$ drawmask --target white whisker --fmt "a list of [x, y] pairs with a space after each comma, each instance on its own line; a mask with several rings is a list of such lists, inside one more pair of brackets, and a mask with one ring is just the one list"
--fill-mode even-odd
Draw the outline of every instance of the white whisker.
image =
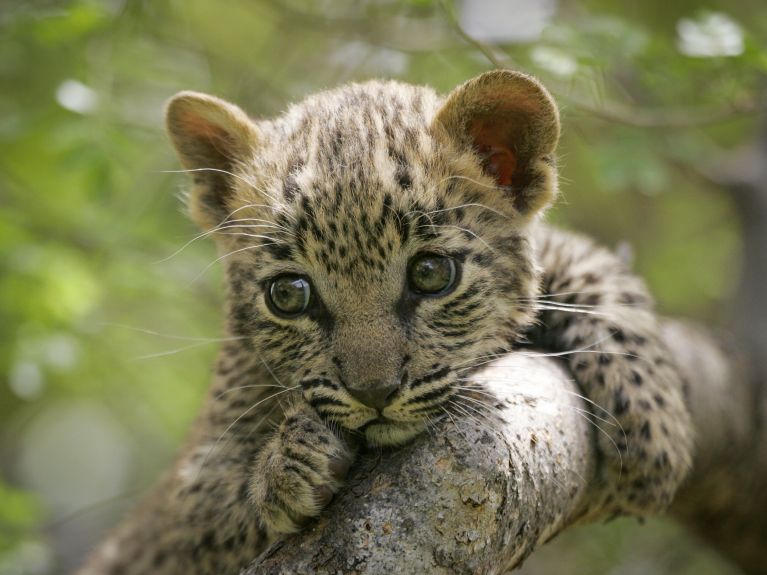
[[223, 342], [240, 340], [246, 338], [245, 336], [241, 336], [220, 338], [205, 338], [199, 337], [181, 336], [173, 334], [167, 334], [148, 329], [123, 324], [108, 322], [101, 324], [110, 327], [117, 327], [163, 338], [177, 340], [197, 342]]
[[510, 216], [492, 208], [483, 204], [477, 203], [466, 203], [457, 206], [425, 212], [423, 213], [428, 214], [432, 214], [439, 213], [456, 210], [469, 207], [477, 207], [482, 208], [502, 217], [506, 219], [511, 219]]
[[252, 189], [263, 194], [276, 203], [278, 203], [278, 199], [272, 194], [266, 190], [255, 185], [255, 183], [244, 177], [227, 170], [218, 168], [204, 167], [205, 168], [200, 168], [177, 170], [160, 170], [159, 173], [183, 173], [206, 172], [222, 173], [238, 180], [244, 183]]
[[231, 256], [248, 250], [252, 250], [270, 245], [275, 245], [279, 242], [271, 242], [251, 246], [247, 246], [233, 251], [223, 255], [217, 258], [212, 262], [207, 265], [198, 275], [189, 282], [188, 286], [192, 285], [210, 269], [214, 265], [224, 259]]
[[280, 384], [250, 384], [248, 385], [239, 386], [224, 390], [214, 396], [215, 399], [218, 399], [229, 393], [245, 389], [260, 388], [278, 388], [287, 389], [284, 385]]
[[205, 466], [210, 456], [217, 448], [224, 436], [244, 417], [257, 407], [265, 402], [278, 396], [300, 388], [300, 385], [296, 385], [292, 387], [283, 389], [268, 396], [256, 402], [248, 408], [233, 421], [226, 428], [218, 437], [212, 446], [208, 450], [203, 460], [197, 473], [198, 478], [199, 474]]
[[212, 343], [217, 343], [215, 340], [213, 341], [204, 341], [193, 343], [189, 345], [169, 350], [138, 356], [132, 358], [134, 361], [145, 360], [168, 356], [192, 349], [208, 345]]
[[474, 232], [466, 228], [461, 227], [461, 226], [445, 224], [443, 225], [432, 223], [428, 226], [438, 228], [449, 228], [456, 229], [469, 234], [479, 241], [485, 245], [490, 252], [495, 253], [495, 251], [487, 242]]
[[478, 186], [483, 187], [489, 189], [496, 190], [497, 186], [478, 181], [472, 178], [466, 176], [458, 175], [453, 175], [442, 179], [440, 183], [453, 179], [459, 180], [463, 180], [468, 181]]

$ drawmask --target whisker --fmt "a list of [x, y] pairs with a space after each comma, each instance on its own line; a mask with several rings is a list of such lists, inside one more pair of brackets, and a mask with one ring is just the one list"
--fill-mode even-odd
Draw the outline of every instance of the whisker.
[[457, 206], [441, 209], [424, 212], [424, 214], [432, 214], [439, 213], [456, 210], [469, 207], [479, 207], [487, 210], [506, 219], [512, 219], [509, 215], [503, 213], [490, 207], [480, 203], [466, 203]]
[[502, 413], [500, 409], [496, 408], [496, 406], [486, 403], [478, 399], [464, 395], [459, 396], [461, 400], [470, 402], [480, 406], [481, 408], [486, 410], [488, 414], [498, 415]]
[[[526, 357], [560, 357], [580, 353], [594, 353], [610, 355], [622, 355], [628, 357], [634, 357], [638, 359], [642, 359], [641, 357], [633, 354], [592, 349], [597, 345], [612, 338], [612, 333], [584, 347], [571, 350], [567, 350], [559, 352], [544, 352], [524, 351], [518, 350], [513, 352], [514, 355], [520, 355]], [[489, 361], [482, 362], [456, 370], [461, 372], [476, 368], [491, 363], [494, 359], [487, 360]], [[509, 355], [508, 353], [498, 354], [498, 357]], [[503, 367], [502, 363], [497, 366]]]
[[267, 238], [273, 241], [277, 241], [275, 236], [267, 235], [270, 232], [266, 232], [263, 234], [254, 234], [246, 232], [230, 232], [218, 231], [217, 234], [220, 235], [236, 236], [248, 238], [254, 238], [265, 239]]
[[267, 223], [253, 223], [243, 220], [243, 222], [232, 223], [228, 222], [224, 225], [220, 226], [216, 229], [216, 234], [223, 230], [238, 229], [251, 229], [264, 228], [277, 230], [273, 233], [278, 233], [295, 237], [295, 235], [290, 230], [286, 230], [284, 227]]
[[[163, 263], [177, 256], [193, 243], [208, 236], [218, 232], [223, 229], [238, 227], [245, 227], [243, 226], [232, 226], [228, 224], [237, 222], [254, 221], [261, 221], [269, 223], [268, 220], [262, 220], [258, 218], [243, 218], [241, 219], [230, 220], [225, 219], [216, 226], [195, 236], [175, 251], [166, 257], [162, 259], [155, 261], [154, 264], [158, 264]], [[292, 234], [290, 230], [278, 225], [274, 224], [270, 226], [282, 230], [287, 234]], [[237, 209], [243, 209], [245, 206]]]
[[183, 173], [208, 172], [221, 173], [232, 177], [244, 183], [254, 190], [265, 195], [276, 203], [278, 203], [278, 199], [268, 191], [255, 185], [251, 180], [227, 170], [218, 168], [205, 167], [201, 168], [176, 170], [160, 170], [159, 173]]
[[[606, 306], [602, 305], [581, 304], [556, 301], [554, 298], [571, 295], [591, 295], [604, 293], [599, 289], [592, 290], [570, 291], [543, 293], [536, 296], [528, 297], [521, 296], [516, 298], [519, 303], [538, 303], [542, 300], [548, 300], [543, 303], [569, 307], [571, 306], [580, 307], [585, 307], [602, 308]], [[611, 301], [609, 307], [635, 307], [643, 304], [639, 302], [631, 303], [627, 303], [615, 301]]]
[[276, 375], [273, 370], [262, 357], [259, 356], [259, 359], [264, 366], [267, 370], [272, 378], [279, 384], [283, 387], [286, 388], [286, 387], [279, 379]]
[[219, 399], [225, 395], [232, 392], [241, 390], [245, 389], [258, 388], [280, 388], [287, 389], [284, 385], [280, 384], [251, 384], [247, 385], [239, 386], [222, 391], [214, 396], [215, 399]]
[[432, 439], [437, 430], [436, 425], [432, 419], [430, 418], [428, 414], [424, 414], [424, 418], [426, 419], [427, 423], [427, 431]]
[[[282, 410], [284, 416], [284, 409], [281, 404], [281, 402], [278, 402], [273, 405], [268, 410], [257, 423], [257, 424], [253, 426], [245, 437], [250, 438], [257, 430], [261, 423], [269, 418], [275, 409], [279, 406]], [[271, 422], [275, 430], [278, 426], [278, 422]]]
[[283, 389], [272, 394], [256, 402], [244, 411], [233, 421], [226, 428], [218, 437], [212, 446], [208, 450], [201, 464], [196, 476], [195, 481], [199, 476], [199, 475], [206, 464], [210, 456], [218, 447], [221, 441], [238, 422], [256, 408], [265, 402], [278, 396], [300, 388], [300, 384], [295, 386]]
[[466, 176], [458, 175], [452, 175], [444, 178], [439, 182], [442, 183], [452, 179], [468, 181], [478, 186], [483, 187], [489, 189], [495, 190], [498, 188], [494, 185], [493, 185], [478, 181], [472, 178]]
[[455, 366], [460, 366], [470, 362], [482, 359], [491, 358], [502, 357], [500, 356], [506, 355], [512, 351], [511, 349], [504, 349], [504, 350], [491, 353], [479, 356], [460, 362], [453, 364]]
[[579, 349], [575, 350], [571, 350], [559, 352], [526, 352], [520, 351], [519, 354], [525, 357], [561, 357], [580, 353], [593, 354], [598, 354], [618, 356], [629, 357], [637, 359], [644, 359], [639, 356], [631, 353], [604, 350]]
[[585, 419], [588, 423], [592, 425], [601, 433], [608, 439], [615, 449], [619, 459], [619, 467], [620, 467], [618, 480], [619, 482], [622, 476], [623, 464], [622, 455], [620, 450], [617, 444], [608, 433], [586, 415], [580, 410], [576, 409], [576, 413]]
[[504, 421], [501, 411], [495, 407], [473, 398], [465, 396], [459, 396], [456, 398], [465, 401], [469, 401], [475, 405], [461, 404], [465, 409], [470, 409], [478, 415], [484, 418], [488, 424], [498, 423]]
[[570, 295], [591, 295], [595, 293], [601, 293], [601, 290], [596, 289], [594, 290], [581, 290], [579, 291], [575, 290], [571, 291], [553, 292], [548, 292], [542, 293], [536, 296], [530, 297], [522, 297], [518, 299], [526, 299], [531, 300], [549, 298], [565, 296]]
[[[484, 356], [488, 360], [474, 364], [463, 367], [454, 371], [458, 372], [462, 372], [474, 369], [491, 363], [501, 357], [509, 356], [509, 353], [500, 353], [496, 355], [492, 355]], [[476, 359], [482, 359], [481, 357]], [[517, 353], [522, 353], [520, 352], [514, 352]]]
[[[262, 218], [251, 217], [230, 219], [230, 215], [219, 224], [220, 225], [244, 222], [255, 222], [267, 224], [283, 230], [287, 232], [291, 232], [289, 227], [279, 224], [275, 221]], [[263, 206], [260, 204], [247, 204], [249, 205], [243, 206], [234, 211], [237, 211], [245, 207]]]
[[474, 232], [466, 228], [461, 227], [461, 226], [445, 224], [443, 225], [431, 223], [428, 227], [443, 228], [450, 228], [458, 230], [469, 234], [479, 241], [485, 245], [490, 252], [495, 253], [495, 251], [487, 242]]
[[[465, 391], [476, 394], [482, 395], [490, 399], [495, 401], [499, 401], [499, 398], [494, 394], [484, 389], [480, 386], [475, 386], [460, 385], [455, 388], [460, 391]], [[464, 379], [459, 379], [458, 381], [470, 382], [474, 382], [474, 380], [468, 378]], [[461, 397], [466, 397], [462, 395]]]
[[608, 410], [589, 398], [579, 393], [568, 390], [564, 390], [568, 393], [588, 403], [602, 412], [612, 419], [615, 425], [616, 425], [623, 431], [622, 427], [618, 419]]
[[238, 249], [223, 255], [217, 258], [212, 262], [207, 265], [200, 273], [187, 284], [187, 287], [192, 285], [210, 269], [214, 265], [224, 259], [231, 256], [244, 251], [251, 250], [263, 247], [270, 245], [275, 245], [280, 242], [269, 242], [246, 247]]
[[444, 405], [439, 405], [440, 409], [446, 414], [453, 424], [457, 432], [463, 437], [467, 444], [471, 443], [467, 436], [450, 412]]
[[613, 422], [598, 416], [592, 412], [588, 410], [581, 408], [575, 407], [574, 409], [581, 413], [587, 415], [612, 427], [617, 427], [615, 422]]
[[520, 297], [515, 300], [521, 303], [532, 303], [544, 306], [555, 306], [563, 308], [570, 308], [590, 310], [597, 309], [603, 306], [588, 304], [584, 304], [568, 303], [556, 301], [540, 301], [541, 298], [528, 298]]
[[567, 313], [578, 313], [586, 315], [605, 317], [614, 317], [614, 314], [610, 314], [600, 311], [595, 311], [587, 309], [575, 307], [562, 307], [554, 305], [536, 305], [537, 310], [556, 311]]
[[110, 327], [117, 327], [163, 338], [177, 340], [199, 342], [221, 342], [234, 341], [243, 339], [247, 339], [247, 336], [242, 336], [219, 338], [208, 338], [184, 336], [163, 333], [148, 329], [122, 324], [110, 322], [104, 322], [102, 325]]
[[181, 352], [219, 342], [216, 340], [211, 341], [203, 341], [190, 344], [189, 345], [173, 349], [133, 357], [132, 360], [136, 361], [145, 360], [174, 355]]
[[450, 399], [449, 403], [465, 417], [479, 426], [480, 429], [487, 429], [497, 434], [500, 432], [492, 425], [493, 421], [488, 418], [487, 416], [471, 406], [460, 404]]
[[188, 241], [175, 251], [166, 257], [156, 261], [152, 264], [157, 265], [166, 262], [175, 257], [184, 251], [188, 247], [195, 242], [212, 234], [218, 229], [218, 225], [217, 227], [198, 234]]

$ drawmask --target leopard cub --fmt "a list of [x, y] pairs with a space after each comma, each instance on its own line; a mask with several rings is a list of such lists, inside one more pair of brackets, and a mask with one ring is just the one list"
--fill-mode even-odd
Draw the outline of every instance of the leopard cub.
[[560, 128], [557, 107], [546, 89], [532, 77], [512, 71], [493, 71], [470, 80], [443, 98], [428, 88], [393, 82], [355, 83], [309, 97], [274, 120], [252, 120], [237, 106], [204, 94], [184, 92], [171, 99], [167, 111], [167, 128], [182, 162], [194, 178], [188, 204], [194, 221], [216, 241], [226, 271], [228, 338], [219, 358], [213, 385], [186, 447], [154, 496], [101, 547], [81, 573], [236, 573], [272, 539], [296, 530], [320, 512], [338, 490], [353, 459], [355, 442], [384, 446], [405, 443], [448, 412], [462, 392], [461, 380], [492, 357], [512, 351], [523, 342], [563, 354], [588, 400], [618, 424], [597, 438], [603, 459], [600, 513], [650, 514], [666, 507], [691, 463], [691, 440], [679, 375], [662, 342], [647, 290], [614, 256], [585, 238], [546, 227], [538, 217], [557, 195], [556, 149]]

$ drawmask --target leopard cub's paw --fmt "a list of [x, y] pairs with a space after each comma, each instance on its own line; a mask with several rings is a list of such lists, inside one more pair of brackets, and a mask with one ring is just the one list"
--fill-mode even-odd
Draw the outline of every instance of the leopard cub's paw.
[[298, 412], [287, 416], [273, 437], [265, 445], [255, 462], [250, 484], [251, 499], [255, 505], [262, 525], [271, 536], [275, 537], [297, 531], [308, 520], [319, 515], [341, 486], [353, 459], [353, 452], [322, 421], [308, 414]]
[[671, 503], [678, 488], [682, 484], [690, 469], [694, 450], [694, 441], [689, 413], [683, 398], [683, 384], [677, 370], [668, 360], [651, 368], [644, 362], [634, 362], [631, 372], [614, 385], [613, 401], [607, 403], [615, 417], [615, 425], [610, 432], [601, 433], [600, 442], [603, 455], [604, 472], [612, 491], [612, 496], [608, 501], [613, 513], [647, 516], [664, 511]]

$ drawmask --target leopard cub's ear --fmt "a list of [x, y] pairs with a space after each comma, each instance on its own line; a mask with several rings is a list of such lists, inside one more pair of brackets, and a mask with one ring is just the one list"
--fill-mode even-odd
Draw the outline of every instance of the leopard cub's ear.
[[551, 95], [539, 81], [523, 73], [507, 70], [496, 70], [471, 79], [451, 92], [438, 112], [432, 126], [435, 131], [446, 135], [455, 145], [473, 150], [483, 170], [509, 198], [518, 214], [529, 217], [550, 203], [557, 194], [557, 180], [554, 153], [559, 138], [560, 128], [558, 109]]
[[259, 140], [258, 131], [252, 120], [238, 107], [216, 97], [200, 93], [186, 91], [176, 95], [168, 102], [166, 110], [166, 128], [184, 167], [190, 171], [194, 184], [189, 200], [190, 215], [202, 229], [210, 229], [223, 221], [230, 212], [228, 202], [233, 192], [236, 181], [235, 173], [239, 165], [253, 159]]

